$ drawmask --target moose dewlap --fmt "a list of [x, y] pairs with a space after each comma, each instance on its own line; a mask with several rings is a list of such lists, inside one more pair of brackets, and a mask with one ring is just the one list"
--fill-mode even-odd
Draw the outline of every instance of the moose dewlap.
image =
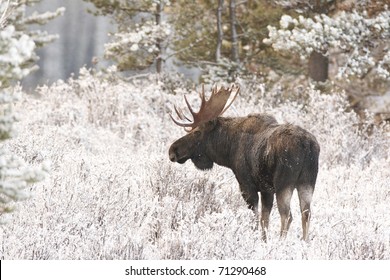
[[[290, 203], [294, 188], [297, 189], [302, 219], [303, 239], [307, 241], [311, 211], [310, 206], [315, 186], [318, 170], [318, 162], [320, 147], [314, 136], [303, 128], [290, 124], [278, 124], [274, 117], [266, 114], [253, 114], [246, 117], [230, 118], [220, 117], [232, 103], [239, 92], [239, 87], [233, 84], [230, 88], [212, 88], [211, 96], [206, 102], [204, 86], [200, 95], [201, 99], [201, 105], [198, 113], [194, 112], [186, 98], [185, 101], [192, 116], [192, 120], [175, 106], [175, 110], [180, 120], [172, 119], [178, 125], [185, 128], [188, 133], [173, 143], [169, 150], [169, 157], [172, 162], [184, 163], [189, 159], [201, 170], [211, 169], [214, 163], [230, 168], [234, 173], [239, 183], [242, 195], [248, 206], [258, 217], [259, 191], [261, 195], [261, 216], [260, 220], [263, 240], [267, 240], [266, 233], [268, 228], [270, 215], [275, 193], [278, 207], [281, 218], [281, 237], [285, 236], [293, 219], [290, 210]], [[232, 94], [231, 102], [227, 103]]]

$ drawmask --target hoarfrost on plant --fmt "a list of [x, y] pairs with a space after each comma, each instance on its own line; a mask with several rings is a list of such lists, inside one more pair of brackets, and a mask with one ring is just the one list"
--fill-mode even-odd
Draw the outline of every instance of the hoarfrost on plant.
[[314, 18], [306, 18], [300, 14], [296, 20], [287, 15], [283, 15], [280, 20], [280, 29], [268, 25], [269, 34], [267, 39], [266, 37], [263, 42], [272, 46], [275, 50], [283, 52], [293, 52], [298, 54], [303, 58], [307, 58], [313, 51], [328, 55], [333, 51], [341, 50], [349, 55], [346, 65], [340, 67], [338, 77], [348, 77], [352, 75], [361, 76], [365, 75], [370, 68], [375, 68], [380, 76], [386, 79], [390, 78], [387, 71], [384, 71], [383, 65], [387, 64], [385, 58], [381, 59], [376, 63], [371, 54], [374, 45], [372, 41], [379, 40], [390, 40], [390, 10], [384, 10], [374, 17], [370, 19], [365, 12], [359, 13], [357, 11], [349, 12], [343, 11], [332, 18], [324, 14], [314, 16]]

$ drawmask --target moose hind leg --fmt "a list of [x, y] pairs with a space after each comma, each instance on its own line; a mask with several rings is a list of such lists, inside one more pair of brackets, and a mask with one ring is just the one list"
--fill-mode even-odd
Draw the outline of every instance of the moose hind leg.
[[284, 238], [286, 236], [292, 221], [292, 215], [290, 210], [290, 206], [291, 198], [293, 193], [293, 189], [288, 187], [284, 188], [283, 188], [276, 192], [276, 196], [278, 208], [281, 218], [281, 228], [280, 237]]
[[306, 186], [301, 186], [297, 188], [300, 206], [302, 222], [303, 235], [302, 239], [306, 241], [308, 240], [308, 234], [311, 215], [310, 205], [311, 203], [314, 190], [314, 187], [309, 185], [304, 185]]
[[274, 193], [270, 193], [262, 192], [261, 195], [261, 218], [262, 238], [264, 242], [267, 242], [267, 233], [269, 225], [269, 219], [273, 204], [274, 197]]

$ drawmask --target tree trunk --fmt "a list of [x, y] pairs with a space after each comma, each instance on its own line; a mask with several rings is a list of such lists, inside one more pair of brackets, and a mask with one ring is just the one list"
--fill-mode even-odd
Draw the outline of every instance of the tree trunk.
[[[159, 75], [162, 71], [162, 62], [163, 64], [162, 57], [162, 52], [161, 39], [158, 38], [157, 41], [156, 46], [158, 50], [156, 57], [156, 71]], [[162, 6], [161, 1], [157, 4], [156, 11], [156, 17], [155, 15], [156, 21], [156, 25], [161, 25], [162, 10]]]
[[[313, 51], [309, 57], [308, 68], [308, 74], [311, 79], [316, 82], [325, 82], [328, 78], [329, 58], [318, 52]], [[323, 14], [327, 14], [330, 7], [334, 1], [311, 0], [312, 7], [312, 11], [316, 13]]]
[[218, 0], [217, 17], [217, 41], [216, 52], [215, 56], [216, 62], [219, 62], [221, 58], [221, 50], [223, 37], [222, 20], [222, 12], [223, 8], [224, 0]]
[[240, 61], [239, 56], [238, 43], [238, 39], [236, 27], [237, 23], [236, 18], [236, 14], [235, 7], [236, 9], [236, 4], [235, 0], [230, 0], [229, 10], [230, 16], [231, 36], [231, 41], [232, 45], [231, 52], [232, 61], [239, 63]]
[[319, 82], [325, 82], [328, 78], [328, 74], [329, 58], [320, 53], [313, 51], [315, 52], [312, 52], [309, 58], [308, 73], [309, 77], [314, 81]]

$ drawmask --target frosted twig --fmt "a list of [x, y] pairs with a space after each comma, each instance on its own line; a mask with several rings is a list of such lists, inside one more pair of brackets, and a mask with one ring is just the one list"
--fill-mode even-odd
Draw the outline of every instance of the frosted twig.
[[[5, 25], [5, 23], [9, 14], [9, 4], [10, 0], [8, 0], [5, 8], [3, 12], [0, 17], [0, 28], [3, 28]], [[1, 0], [0, 4], [3, 4]]]

